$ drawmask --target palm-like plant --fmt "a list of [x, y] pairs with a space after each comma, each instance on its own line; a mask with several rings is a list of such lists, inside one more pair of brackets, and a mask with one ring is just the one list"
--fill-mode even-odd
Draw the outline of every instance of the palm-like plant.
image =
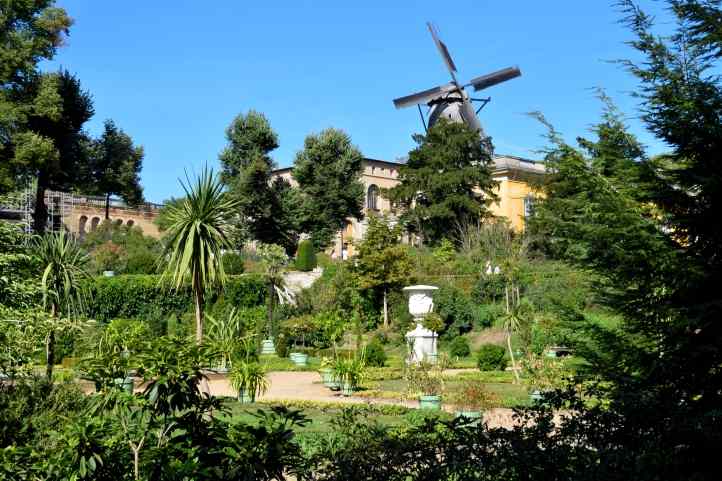
[[256, 362], [246, 360], [235, 364], [230, 376], [230, 381], [233, 388], [238, 392], [239, 400], [245, 401], [246, 399], [251, 402], [255, 402], [257, 396], [264, 394], [268, 390], [269, 384], [264, 368]]
[[161, 282], [168, 282], [177, 290], [185, 282], [190, 279], [195, 306], [196, 322], [196, 340], [200, 344], [203, 334], [203, 315], [204, 295], [211, 287], [222, 286], [226, 278], [222, 261], [222, 250], [230, 247], [228, 235], [228, 220], [234, 213], [237, 202], [225, 193], [219, 177], [211, 170], [206, 168], [194, 182], [181, 183], [186, 195], [183, 202], [169, 207], [167, 215], [170, 225], [166, 239], [165, 261], [166, 266], [161, 278]]
[[[49, 234], [35, 239], [33, 244], [34, 252], [43, 267], [43, 272], [41, 280], [44, 305], [50, 309], [50, 315], [53, 320], [63, 316], [69, 317], [83, 308], [86, 297], [83, 281], [89, 277], [86, 268], [90, 259], [87, 253], [69, 236], [62, 231], [56, 234]], [[46, 376], [51, 381], [54, 362], [55, 330], [51, 321], [46, 338]]]

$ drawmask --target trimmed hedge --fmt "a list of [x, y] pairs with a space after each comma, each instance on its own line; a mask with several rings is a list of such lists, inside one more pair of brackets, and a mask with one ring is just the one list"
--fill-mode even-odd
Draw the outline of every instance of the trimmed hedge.
[[296, 262], [296, 269], [307, 272], [313, 270], [317, 265], [317, 261], [314, 247], [311, 241], [305, 240], [299, 244]]
[[[87, 310], [88, 317], [104, 322], [117, 318], [143, 318], [151, 311], [179, 315], [191, 309], [193, 304], [189, 285], [176, 290], [172, 290], [159, 285], [159, 275], [122, 275], [113, 277], [95, 277], [88, 287], [92, 297]], [[209, 296], [206, 300], [208, 306], [222, 297], [224, 302], [237, 307], [252, 307], [265, 303], [266, 286], [261, 276], [255, 275], [229, 276], [221, 295]]]

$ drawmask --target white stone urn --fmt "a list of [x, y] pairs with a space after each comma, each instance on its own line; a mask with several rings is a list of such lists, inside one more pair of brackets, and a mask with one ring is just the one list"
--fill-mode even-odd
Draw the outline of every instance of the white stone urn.
[[437, 359], [437, 342], [438, 334], [424, 327], [422, 323], [424, 316], [433, 311], [433, 294], [438, 288], [434, 286], [420, 285], [404, 287], [403, 291], [409, 296], [409, 312], [413, 316], [416, 323], [415, 329], [406, 333], [406, 338], [409, 346], [410, 354], [408, 360], [409, 363], [417, 363], [425, 360], [433, 362]]
[[409, 296], [409, 313], [413, 316], [414, 320], [418, 322], [423, 319], [425, 315], [433, 311], [433, 292], [439, 289], [435, 286], [421, 285], [416, 285], [403, 288], [403, 291]]

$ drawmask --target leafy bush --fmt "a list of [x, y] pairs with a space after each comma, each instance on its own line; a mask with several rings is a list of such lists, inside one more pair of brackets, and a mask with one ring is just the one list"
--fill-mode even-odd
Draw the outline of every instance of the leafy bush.
[[[88, 287], [92, 294], [93, 302], [89, 304], [87, 313], [89, 317], [106, 322], [115, 318], [141, 318], [148, 313], [148, 306], [156, 306], [162, 315], [181, 314], [191, 308], [192, 302], [189, 285], [177, 290], [167, 289], [159, 284], [159, 276], [151, 275], [123, 275], [108, 278], [104, 277], [94, 278]], [[259, 276], [240, 276], [229, 278], [220, 296], [221, 301], [237, 307], [253, 307], [264, 303], [266, 290], [263, 279]], [[208, 302], [215, 302], [219, 299], [211, 297]]]
[[455, 287], [447, 285], [440, 288], [434, 296], [434, 302], [435, 310], [444, 322], [446, 330], [450, 336], [454, 336], [468, 332], [473, 328], [475, 317], [474, 306], [468, 297], [459, 289]]
[[366, 345], [365, 352], [365, 361], [367, 366], [374, 367], [382, 367], [386, 364], [387, 357], [383, 347], [379, 341], [374, 338], [370, 343]]
[[311, 271], [316, 267], [317, 261], [313, 243], [309, 240], [304, 240], [299, 244], [296, 262], [296, 269], [303, 271]]
[[483, 344], [480, 348], [477, 354], [477, 362], [478, 368], [482, 371], [504, 370], [507, 364], [506, 353], [505, 349], [501, 346], [494, 344]]
[[470, 348], [469, 343], [467, 338], [463, 336], [456, 336], [451, 342], [449, 346], [449, 354], [454, 357], [462, 358], [470, 355]]
[[244, 270], [244, 259], [242, 255], [236, 252], [226, 252], [222, 258], [223, 266], [226, 274], [231, 275], [238, 275], [243, 274]]
[[505, 314], [505, 309], [503, 305], [499, 304], [484, 304], [477, 306], [476, 311], [477, 324], [483, 328], [488, 328], [496, 325], [500, 325]]
[[499, 302], [503, 299], [504, 293], [504, 280], [501, 275], [492, 273], [483, 273], [472, 289], [472, 297], [474, 301], [483, 304]]

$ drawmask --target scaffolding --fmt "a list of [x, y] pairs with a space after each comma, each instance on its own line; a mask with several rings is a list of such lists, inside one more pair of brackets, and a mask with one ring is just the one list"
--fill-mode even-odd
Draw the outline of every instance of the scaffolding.
[[[51, 190], [47, 190], [44, 197], [47, 213], [46, 229], [50, 231], [59, 231], [65, 228], [64, 222], [71, 217], [73, 210], [75, 206], [87, 206], [105, 210], [107, 200], [102, 196], [89, 196]], [[29, 233], [33, 231], [33, 216], [35, 211], [36, 197], [36, 182], [31, 182], [23, 189], [0, 196], [0, 218], [23, 224], [24, 231]], [[143, 211], [154, 211], [163, 206], [159, 204], [147, 203], [136, 206], [130, 206], [118, 199], [110, 198], [109, 206], [114, 209], [123, 209], [136, 212]]]

